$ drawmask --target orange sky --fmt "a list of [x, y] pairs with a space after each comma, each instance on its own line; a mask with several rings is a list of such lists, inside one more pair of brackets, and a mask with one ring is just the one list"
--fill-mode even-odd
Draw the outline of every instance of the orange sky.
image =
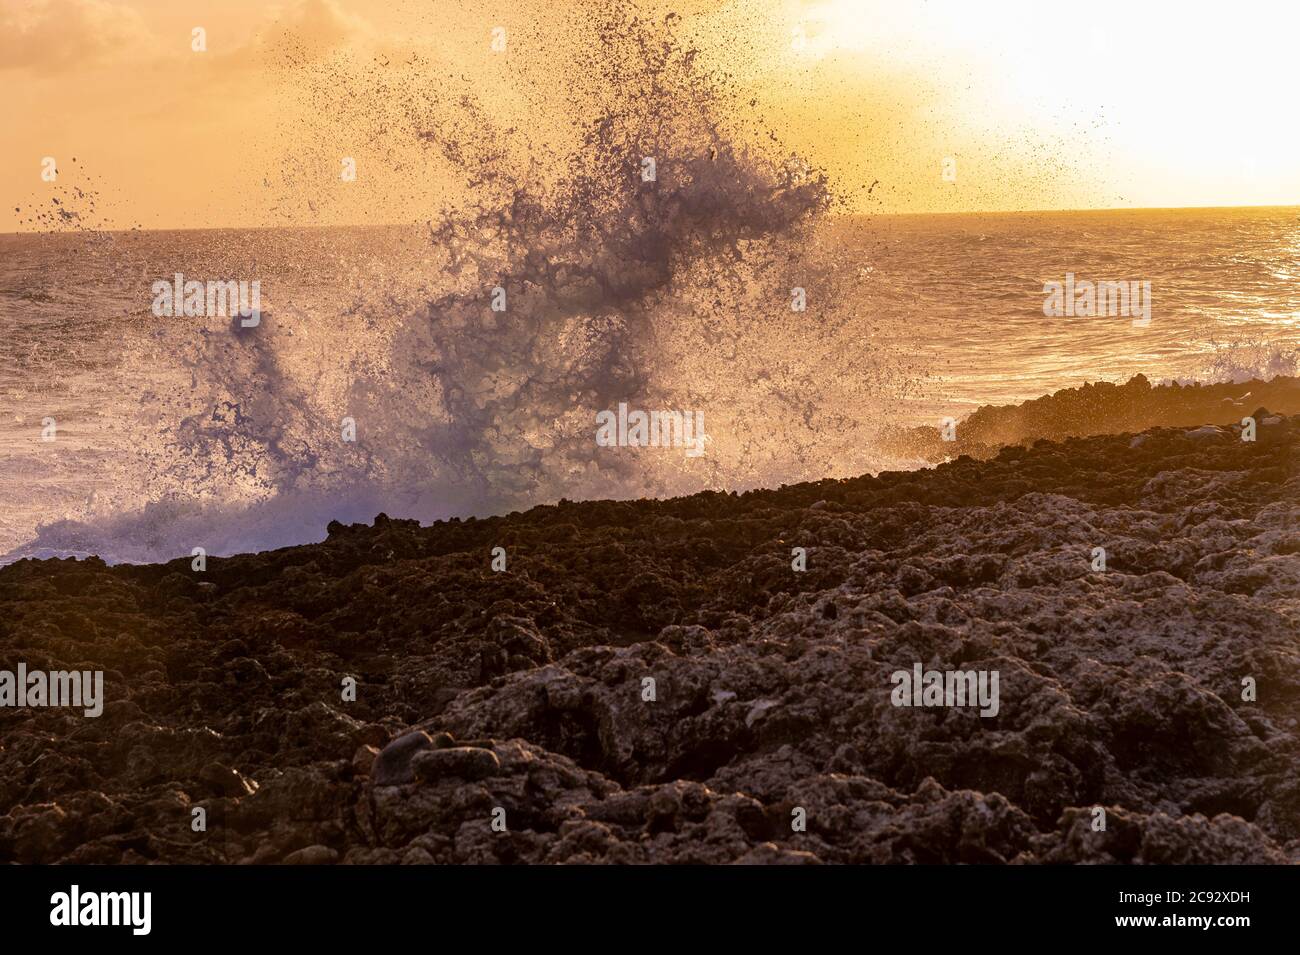
[[[1300, 203], [1300, 125], [1294, 121], [1300, 62], [1293, 49], [1300, 27], [1300, 5], [1236, 0], [1231, 6], [1098, 0], [1086, 3], [868, 0], [691, 0], [649, 7], [679, 10], [709, 63], [732, 71], [789, 147], [830, 172], [865, 212], [904, 212]], [[521, 106], [512, 93], [518, 66], [553, 53], [557, 0], [479, 3], [450, 0], [197, 0], [6, 0], [0, 11], [0, 74], [6, 105], [0, 131], [0, 175], [6, 232], [18, 228], [25, 210], [79, 184], [98, 195], [93, 226], [158, 228], [411, 220], [432, 211], [444, 185], [412, 174], [405, 155], [371, 140], [350, 142], [346, 118], [328, 137], [282, 66], [287, 53], [318, 63], [408, 60], [461, 74], [506, 117]], [[345, 187], [332, 164], [345, 154], [358, 158], [358, 182]], [[492, 27], [507, 28], [507, 53], [490, 51]], [[41, 179], [43, 157], [56, 158], [58, 182]], [[191, 50], [193, 28], [206, 30], [206, 52]], [[945, 157], [955, 160], [955, 182], [941, 175]]]

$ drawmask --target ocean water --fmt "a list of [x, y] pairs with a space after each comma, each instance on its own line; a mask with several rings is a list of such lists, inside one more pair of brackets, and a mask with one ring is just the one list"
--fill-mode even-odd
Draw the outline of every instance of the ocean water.
[[[320, 176], [336, 176], [340, 116], [350, 141], [370, 143], [409, 202], [410, 227], [104, 232], [96, 209], [129, 207], [129, 197], [70, 188], [18, 213], [38, 234], [0, 236], [0, 556], [97, 555], [112, 561], [146, 561], [257, 550], [322, 539], [329, 521], [490, 515], [559, 500], [660, 496], [852, 475], [915, 464], [883, 453], [876, 436], [889, 425], [935, 424], [983, 405], [1029, 399], [1058, 388], [1134, 375], [1210, 381], [1294, 372], [1300, 316], [1300, 209], [1261, 209], [888, 218], [846, 215], [856, 183], [838, 183], [779, 142], [760, 99], [699, 58], [678, 17], [647, 18], [627, 4], [582, 4], [556, 11], [563, 29], [500, 78], [510, 93], [416, 59], [312, 59], [286, 64], [283, 79], [311, 109], [284, 132], [285, 156], [266, 170], [263, 193], [224, 197], [249, 221], [322, 221], [331, 197]], [[1043, 283], [1077, 280], [1151, 283], [1151, 324], [1136, 328], [1129, 315], [1045, 316]], [[621, 409], [687, 413], [708, 437], [702, 456], [674, 447], [606, 447], [596, 440], [597, 415]], [[258, 282], [263, 313], [255, 329], [221, 314], [158, 315], [154, 282]]]
[[[935, 424], [985, 405], [1017, 402], [1090, 381], [1124, 381], [1132, 375], [1209, 382], [1296, 373], [1300, 344], [1300, 208], [1252, 208], [885, 217], [828, 216], [780, 233], [767, 249], [735, 236], [703, 249], [682, 241], [667, 254], [611, 256], [593, 282], [580, 259], [514, 257], [508, 270], [466, 256], [437, 228], [387, 228], [0, 235], [0, 555], [87, 555], [138, 561], [252, 550], [322, 539], [328, 520], [369, 520], [378, 512], [424, 520], [496, 513], [566, 498], [629, 497], [752, 487], [910, 466], [875, 451], [872, 438], [885, 425]], [[711, 440], [700, 459], [671, 448], [598, 448], [595, 415], [622, 402], [634, 408], [698, 411]], [[258, 328], [237, 329], [226, 316], [155, 316], [152, 284], [180, 272], [190, 280], [259, 280], [264, 314]], [[1151, 322], [1141, 327], [1124, 315], [1046, 317], [1044, 282], [1082, 280], [1150, 282]], [[504, 312], [490, 308], [497, 282], [507, 292]], [[804, 288], [805, 311], [792, 309], [795, 288]]]

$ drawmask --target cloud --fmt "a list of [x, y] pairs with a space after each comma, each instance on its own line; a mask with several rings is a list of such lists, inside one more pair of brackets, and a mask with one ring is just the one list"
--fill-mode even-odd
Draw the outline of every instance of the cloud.
[[[156, 42], [142, 14], [125, 3], [108, 0], [1, 0], [0, 5], [0, 69], [29, 70], [38, 74], [59, 74], [113, 62], [130, 61], [138, 65], [162, 63], [188, 50], [188, 44], [167, 52]], [[376, 38], [373, 28], [362, 18], [345, 10], [337, 0], [300, 0], [282, 9], [273, 8], [263, 26], [246, 45], [223, 54], [213, 46], [211, 60], [240, 73], [239, 67], [269, 57], [311, 61], [334, 49]]]
[[0, 7], [0, 69], [29, 69], [39, 73], [57, 73], [94, 65], [132, 54], [141, 44], [148, 31], [140, 15], [128, 7], [102, 0], [15, 0]]
[[307, 58], [315, 58], [336, 47], [369, 37], [374, 32], [365, 20], [342, 9], [337, 0], [301, 0], [294, 8], [263, 30], [259, 38], [259, 45], [273, 50], [292, 50]]

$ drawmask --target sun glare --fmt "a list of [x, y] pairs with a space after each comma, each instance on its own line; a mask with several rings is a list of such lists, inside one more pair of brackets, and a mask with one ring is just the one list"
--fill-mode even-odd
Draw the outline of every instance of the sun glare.
[[1021, 0], [993, 5], [936, 0], [922, 6], [869, 0], [826, 0], [789, 6], [793, 55], [813, 70], [850, 60], [865, 80], [887, 67], [906, 68], [921, 83], [947, 92], [952, 110], [993, 129], [1020, 128], [1030, 142], [1055, 136], [1081, 150], [1101, 148], [1116, 180], [1117, 193], [1144, 205], [1226, 205], [1294, 202], [1300, 191], [1300, 125], [1290, 121], [1295, 90], [1300, 88], [1300, 61], [1294, 55], [1294, 37], [1300, 33], [1300, 5], [1236, 3], [1229, 18], [1222, 9], [1203, 4], [1136, 4], [1119, 0], [1099, 0], [1086, 8]]

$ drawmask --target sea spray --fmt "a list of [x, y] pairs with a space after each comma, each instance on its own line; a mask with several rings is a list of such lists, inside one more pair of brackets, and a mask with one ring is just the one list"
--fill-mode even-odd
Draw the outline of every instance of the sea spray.
[[[679, 38], [679, 21], [642, 18], [623, 4], [573, 13], [573, 23], [603, 55], [553, 64], [569, 81], [561, 115], [549, 118], [553, 141], [499, 126], [473, 93], [433, 70], [416, 77], [371, 63], [355, 72], [302, 63], [294, 77], [316, 97], [387, 104], [376, 89], [409, 81], [408, 124], [384, 121], [367, 135], [415, 143], [440, 175], [464, 178], [464, 195], [427, 221], [425, 267], [417, 278], [359, 280], [332, 311], [284, 300], [254, 328], [232, 330], [227, 322], [200, 324], [179, 346], [189, 370], [188, 390], [146, 395], [141, 418], [153, 427], [134, 442], [151, 503], [133, 514], [48, 526], [32, 553], [98, 553], [110, 559], [156, 559], [188, 554], [195, 545], [217, 554], [319, 539], [328, 520], [367, 520], [379, 511], [425, 519], [494, 512], [566, 498], [660, 496], [714, 487], [743, 488], [795, 479], [859, 473], [874, 464], [867, 436], [873, 397], [895, 388], [880, 348], [844, 350], [844, 328], [857, 320], [856, 273], [840, 269], [819, 238], [819, 219], [836, 201], [827, 178], [776, 144], [748, 99], [700, 63], [698, 52]], [[641, 408], [710, 408], [709, 453], [673, 457], [611, 454], [591, 438], [593, 415], [622, 403]], [[805, 289], [805, 310], [792, 317], [788, 304], [791, 288]], [[339, 421], [350, 421], [352, 440], [340, 439]]]

